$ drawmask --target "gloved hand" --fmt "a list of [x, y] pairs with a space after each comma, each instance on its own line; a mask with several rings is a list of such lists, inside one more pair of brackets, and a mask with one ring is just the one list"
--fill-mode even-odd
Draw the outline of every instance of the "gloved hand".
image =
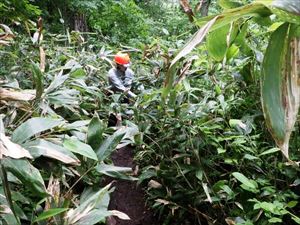
[[129, 88], [126, 88], [124, 91], [124, 92], [128, 97], [132, 98], [136, 98], [137, 94], [136, 96], [133, 92], [131, 92]]

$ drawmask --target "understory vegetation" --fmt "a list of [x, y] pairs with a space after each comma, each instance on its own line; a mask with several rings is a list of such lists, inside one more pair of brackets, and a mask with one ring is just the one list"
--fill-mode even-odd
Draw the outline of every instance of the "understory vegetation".
[[[104, 177], [109, 176], [114, 178], [136, 181], [143, 186], [147, 194], [147, 203], [163, 225], [227, 224], [232, 225], [300, 224], [299, 186], [300, 132], [297, 120], [299, 103], [300, 49], [300, 10], [297, 0], [283, 3], [277, 0], [269, 1], [209, 1], [208, 16], [197, 15], [196, 4], [200, 1], [186, 1], [195, 12], [192, 23], [177, 1], [100, 0], [86, 1], [54, 1], [4, 0], [0, 5], [0, 127], [0, 224], [104, 224], [107, 217], [116, 216], [122, 219], [129, 219], [127, 215], [116, 210], [108, 210], [110, 194], [114, 191], [110, 184], [104, 186]], [[128, 104], [123, 103], [124, 94], [110, 92], [106, 74], [113, 64], [113, 56], [119, 51], [129, 52], [135, 76], [133, 91], [138, 97]], [[114, 150], [127, 145], [134, 148], [136, 162], [139, 166], [138, 177], [131, 168], [114, 166], [110, 157]], [[108, 126], [110, 115], [122, 113], [122, 126]]]

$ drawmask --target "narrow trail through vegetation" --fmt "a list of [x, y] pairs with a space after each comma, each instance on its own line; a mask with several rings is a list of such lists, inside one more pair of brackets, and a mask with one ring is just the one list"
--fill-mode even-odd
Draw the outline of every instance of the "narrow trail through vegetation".
[[300, 116], [300, 0], [65, 0], [0, 0], [0, 212], [0, 225], [229, 225], [300, 225]]
[[[130, 220], [123, 220], [116, 218], [110, 218], [107, 223], [107, 225], [155, 225], [159, 224], [156, 221], [152, 211], [146, 207], [145, 198], [145, 194], [141, 187], [134, 181], [115, 180], [117, 181], [114, 184], [116, 190], [111, 194], [111, 198], [109, 208], [113, 210], [117, 210], [126, 213], [130, 218]], [[135, 164], [133, 160], [134, 153], [132, 147], [124, 147], [117, 150], [113, 153], [112, 158], [114, 165], [117, 166], [129, 167], [134, 168]]]

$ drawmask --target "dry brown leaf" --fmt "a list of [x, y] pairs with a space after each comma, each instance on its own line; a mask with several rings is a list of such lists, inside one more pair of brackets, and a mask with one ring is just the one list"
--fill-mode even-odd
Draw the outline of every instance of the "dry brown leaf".
[[59, 203], [60, 193], [60, 183], [58, 178], [53, 178], [52, 174], [51, 176], [48, 183], [47, 192], [52, 196], [48, 198], [47, 199], [45, 205], [45, 211], [51, 209], [51, 204], [53, 200], [56, 205], [60, 204]]
[[41, 47], [39, 47], [40, 55], [40, 68], [41, 72], [45, 72], [46, 57], [46, 55], [44, 49]]
[[1, 88], [0, 89], [0, 100], [4, 100], [19, 101], [29, 101], [34, 99], [35, 97], [35, 90], [24, 90], [18, 91], [9, 89]]
[[109, 210], [110, 214], [111, 212], [113, 216], [117, 216], [119, 219], [126, 220], [130, 220], [129, 216], [126, 214], [122, 212], [115, 210]]
[[5, 156], [17, 159], [24, 158], [24, 157], [32, 159], [32, 157], [28, 151], [19, 145], [15, 143], [11, 142], [9, 138], [4, 135], [6, 134], [0, 133], [0, 147], [1, 155], [5, 155]]
[[9, 41], [1, 40], [0, 41], [0, 45], [4, 45], [9, 46], [10, 42]]
[[160, 183], [154, 180], [150, 180], [148, 184], [148, 188], [149, 187], [156, 189], [163, 187], [162, 186]]
[[229, 218], [225, 218], [226, 223], [229, 225], [235, 225], [236, 223], [233, 219]]

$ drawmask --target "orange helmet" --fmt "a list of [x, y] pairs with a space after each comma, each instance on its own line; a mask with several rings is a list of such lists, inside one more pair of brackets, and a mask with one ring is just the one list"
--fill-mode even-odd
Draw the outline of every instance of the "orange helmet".
[[130, 58], [128, 54], [126, 53], [118, 52], [114, 57], [114, 62], [116, 63], [124, 66], [127, 67], [130, 65]]

